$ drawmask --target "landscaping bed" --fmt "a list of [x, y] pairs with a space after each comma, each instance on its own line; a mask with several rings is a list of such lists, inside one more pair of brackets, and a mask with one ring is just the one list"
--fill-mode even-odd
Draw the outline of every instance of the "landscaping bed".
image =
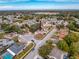
[[35, 38], [38, 40], [42, 40], [45, 36], [44, 34], [38, 34], [34, 36], [36, 37]]

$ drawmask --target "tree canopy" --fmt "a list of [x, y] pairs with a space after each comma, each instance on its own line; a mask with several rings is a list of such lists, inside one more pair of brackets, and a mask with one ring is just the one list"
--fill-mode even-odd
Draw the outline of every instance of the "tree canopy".
[[41, 57], [46, 58], [52, 50], [53, 49], [53, 45], [49, 43], [46, 43], [46, 44], [40, 47], [38, 52], [40, 56], [43, 56]]
[[59, 49], [64, 50], [62, 51], [68, 52], [69, 48], [67, 43], [63, 40], [59, 41], [57, 45]]
[[75, 42], [79, 41], [79, 34], [78, 33], [70, 32], [69, 35], [67, 35], [64, 39], [67, 43], [69, 46], [74, 42]]

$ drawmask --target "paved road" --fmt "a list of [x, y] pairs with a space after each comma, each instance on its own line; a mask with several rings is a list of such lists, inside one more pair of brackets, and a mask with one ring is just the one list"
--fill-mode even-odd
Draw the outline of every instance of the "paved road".
[[35, 50], [30, 52], [24, 59], [34, 59], [34, 57], [38, 54], [38, 50], [39, 48], [40, 47], [45, 44], [46, 41], [52, 37], [52, 36], [56, 31], [56, 29], [53, 29], [53, 30], [49, 32], [45, 38], [38, 43], [36, 44], [35, 49]]

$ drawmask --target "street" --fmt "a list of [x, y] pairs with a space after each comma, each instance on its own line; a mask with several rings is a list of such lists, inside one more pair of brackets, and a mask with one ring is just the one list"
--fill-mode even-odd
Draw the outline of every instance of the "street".
[[56, 32], [56, 28], [53, 29], [53, 30], [49, 32], [45, 38], [38, 43], [36, 45], [33, 52], [32, 50], [24, 59], [33, 59], [38, 53], [38, 51], [39, 47], [40, 47], [45, 44], [46, 41], [52, 37], [52, 35]]

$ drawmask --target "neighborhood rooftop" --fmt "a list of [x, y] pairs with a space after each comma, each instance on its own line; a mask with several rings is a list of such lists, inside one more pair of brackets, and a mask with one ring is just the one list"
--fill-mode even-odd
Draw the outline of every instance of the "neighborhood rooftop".
[[25, 46], [24, 44], [19, 44], [21, 45], [15, 44], [8, 49], [10, 50], [16, 54], [20, 52]]

